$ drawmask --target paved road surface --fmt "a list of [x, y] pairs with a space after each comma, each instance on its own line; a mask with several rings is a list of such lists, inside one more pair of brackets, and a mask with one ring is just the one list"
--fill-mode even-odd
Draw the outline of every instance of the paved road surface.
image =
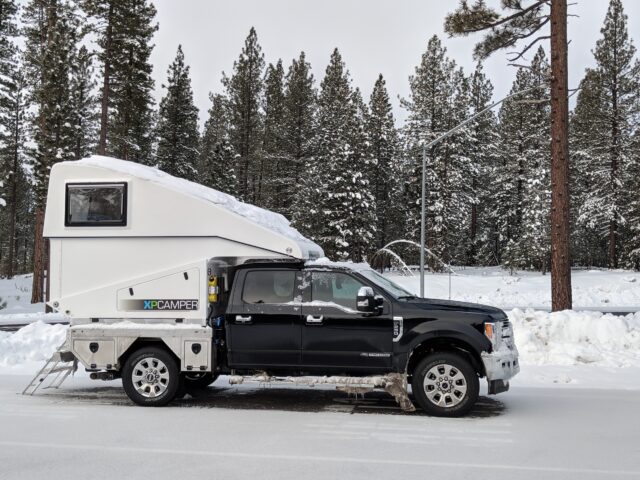
[[570, 388], [518, 388], [496, 397], [483, 397], [470, 418], [440, 419], [417, 414], [403, 415], [384, 393], [374, 393], [356, 401], [337, 391], [325, 389], [227, 387], [221, 380], [200, 397], [184, 400], [171, 407], [155, 409], [131, 406], [117, 382], [101, 383], [82, 378], [71, 379], [61, 390], [27, 398], [17, 394], [28, 381], [28, 377], [0, 375], [0, 479], [204, 479], [324, 479], [490, 479], [595, 479], [640, 478], [640, 392], [593, 390]]

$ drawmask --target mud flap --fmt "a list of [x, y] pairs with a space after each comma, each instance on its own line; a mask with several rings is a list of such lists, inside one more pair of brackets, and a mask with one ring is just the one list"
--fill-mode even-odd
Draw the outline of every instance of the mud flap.
[[384, 379], [385, 379], [384, 389], [388, 394], [392, 395], [398, 404], [404, 412], [414, 412], [416, 409], [408, 396], [407, 377], [405, 374], [393, 373], [385, 375]]

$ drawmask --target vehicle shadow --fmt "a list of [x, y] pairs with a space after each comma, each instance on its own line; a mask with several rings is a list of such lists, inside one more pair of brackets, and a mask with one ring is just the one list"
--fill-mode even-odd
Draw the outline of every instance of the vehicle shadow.
[[[408, 414], [403, 411], [391, 396], [383, 391], [377, 390], [355, 396], [333, 389], [325, 388], [321, 389], [305, 387], [291, 388], [271, 387], [245, 388], [213, 386], [198, 392], [194, 392], [186, 398], [173, 403], [182, 406], [191, 406], [203, 408], [219, 408], [313, 412], [338, 412], [354, 414], [420, 415], [427, 416], [418, 406], [412, 397], [412, 401], [417, 408], [416, 412]], [[481, 396], [473, 409], [467, 417], [478, 418], [497, 417], [506, 409], [503, 403], [493, 398]]]
[[[416, 412], [408, 414], [402, 411], [393, 398], [383, 391], [376, 390], [355, 396], [331, 388], [305, 387], [260, 386], [253, 384], [235, 386], [215, 385], [193, 392], [181, 399], [173, 401], [170, 406], [181, 408], [198, 408], [209, 409], [218, 408], [240, 410], [261, 410], [303, 412], [332, 412], [357, 414], [409, 415], [428, 416], [418, 407]], [[49, 398], [61, 403], [72, 401], [100, 405], [133, 406], [120, 386], [103, 385], [94, 387], [52, 390], [43, 393]], [[500, 416], [505, 410], [504, 404], [493, 398], [481, 396], [472, 411], [464, 418], [487, 418]]]

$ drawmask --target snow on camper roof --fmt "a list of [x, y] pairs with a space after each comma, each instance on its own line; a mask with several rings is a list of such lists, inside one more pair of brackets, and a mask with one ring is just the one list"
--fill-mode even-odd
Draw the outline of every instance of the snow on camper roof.
[[232, 212], [244, 217], [261, 226], [296, 241], [310, 242], [290, 225], [289, 221], [282, 215], [241, 201], [230, 195], [202, 185], [180, 178], [172, 176], [156, 168], [136, 163], [103, 156], [94, 155], [74, 162], [62, 162], [98, 167], [129, 175], [158, 184], [164, 187], [189, 196], [215, 204]]

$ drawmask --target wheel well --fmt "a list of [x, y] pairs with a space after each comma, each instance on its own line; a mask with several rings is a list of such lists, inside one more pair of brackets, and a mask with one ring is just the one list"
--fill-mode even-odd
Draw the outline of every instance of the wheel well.
[[453, 352], [461, 354], [465, 357], [480, 376], [485, 376], [484, 367], [480, 356], [471, 345], [461, 340], [453, 338], [434, 338], [425, 341], [414, 348], [410, 354], [407, 366], [407, 374], [412, 375], [413, 371], [419, 362], [426, 356], [434, 352]]
[[162, 341], [156, 338], [137, 338], [120, 357], [118, 361], [121, 370], [129, 357], [141, 348], [150, 347], [157, 347], [162, 349], [173, 357], [179, 370], [181, 367], [180, 360], [170, 348]]

